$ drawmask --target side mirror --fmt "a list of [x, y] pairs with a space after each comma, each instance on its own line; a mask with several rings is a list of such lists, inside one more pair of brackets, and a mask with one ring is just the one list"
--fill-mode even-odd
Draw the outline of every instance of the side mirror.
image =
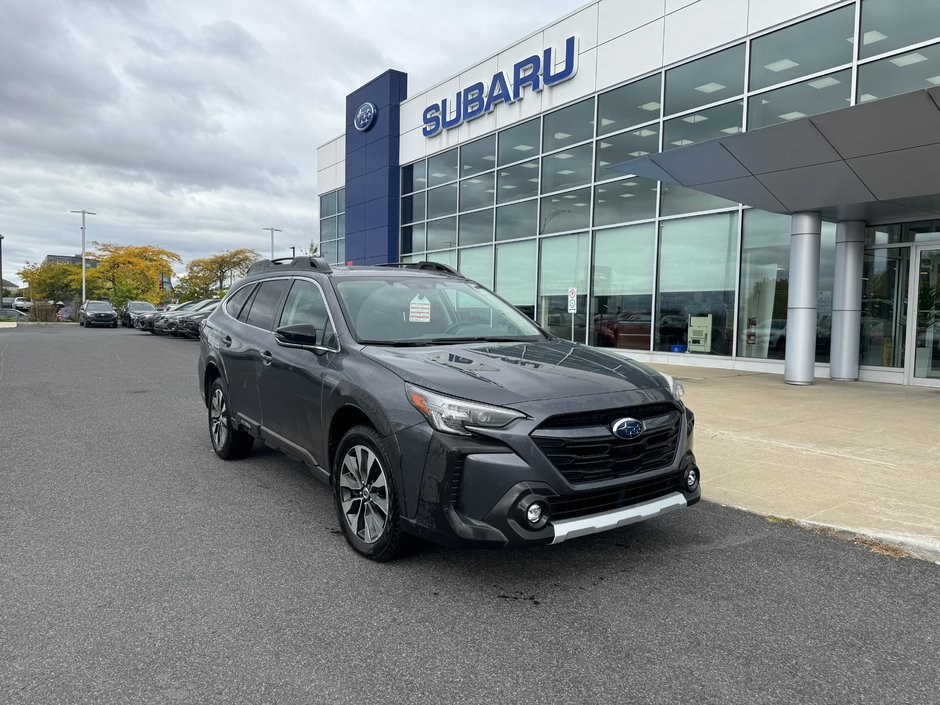
[[284, 326], [275, 330], [275, 338], [278, 344], [287, 347], [319, 347], [317, 330], [312, 324], [295, 324], [294, 325]]

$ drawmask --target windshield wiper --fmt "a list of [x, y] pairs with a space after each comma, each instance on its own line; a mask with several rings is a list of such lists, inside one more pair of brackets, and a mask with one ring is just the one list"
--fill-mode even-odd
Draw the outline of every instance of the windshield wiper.
[[456, 344], [478, 342], [527, 342], [518, 337], [508, 336], [467, 336], [463, 337], [448, 337], [432, 338], [428, 342], [432, 344]]
[[359, 343], [363, 345], [398, 347], [415, 347], [426, 346], [432, 344], [431, 342], [422, 340], [408, 341], [380, 340], [360, 340]]

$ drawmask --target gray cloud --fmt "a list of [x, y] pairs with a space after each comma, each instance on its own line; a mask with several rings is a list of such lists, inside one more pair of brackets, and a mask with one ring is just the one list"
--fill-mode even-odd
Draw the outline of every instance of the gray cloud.
[[341, 133], [346, 94], [388, 68], [406, 70], [413, 93], [456, 72], [552, 19], [580, 6], [583, 0], [479, 0], [471, 7], [443, 6], [430, 12], [424, 2], [286, 0], [269, 6], [240, 0], [200, 2], [128, 0], [8, 0], [0, 5], [0, 233], [4, 233], [3, 276], [12, 280], [25, 261], [39, 262], [46, 254], [70, 254], [80, 251], [79, 218], [67, 211], [83, 207], [99, 214], [89, 220], [89, 240], [167, 246], [188, 259], [243, 245], [267, 253], [270, 244], [262, 226], [277, 226], [279, 254], [317, 238], [317, 214], [315, 146]]

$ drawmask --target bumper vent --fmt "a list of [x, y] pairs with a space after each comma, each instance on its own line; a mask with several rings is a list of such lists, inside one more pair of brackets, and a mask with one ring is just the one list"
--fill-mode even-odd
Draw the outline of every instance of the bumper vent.
[[674, 473], [664, 477], [660, 477], [622, 487], [600, 491], [558, 496], [549, 498], [552, 521], [575, 518], [612, 511], [658, 498], [677, 491], [682, 475]]
[[[534, 442], [543, 454], [570, 483], [592, 482], [625, 477], [666, 467], [673, 462], [679, 443], [682, 413], [675, 405], [664, 403], [621, 409], [596, 411], [552, 417], [543, 422], [531, 435]], [[645, 421], [646, 431], [635, 439], [626, 440], [613, 436], [609, 426], [615, 419], [630, 417]]]

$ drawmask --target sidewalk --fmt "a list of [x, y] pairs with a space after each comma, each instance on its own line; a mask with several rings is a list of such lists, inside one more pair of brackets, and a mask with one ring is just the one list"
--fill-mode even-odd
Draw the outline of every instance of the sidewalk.
[[862, 382], [842, 383], [820, 380], [813, 386], [788, 386], [779, 375], [667, 365], [653, 366], [677, 378], [686, 389], [684, 400], [696, 414], [696, 455], [703, 472], [704, 499], [769, 515], [848, 530], [900, 545], [919, 556], [940, 562], [940, 390]]

